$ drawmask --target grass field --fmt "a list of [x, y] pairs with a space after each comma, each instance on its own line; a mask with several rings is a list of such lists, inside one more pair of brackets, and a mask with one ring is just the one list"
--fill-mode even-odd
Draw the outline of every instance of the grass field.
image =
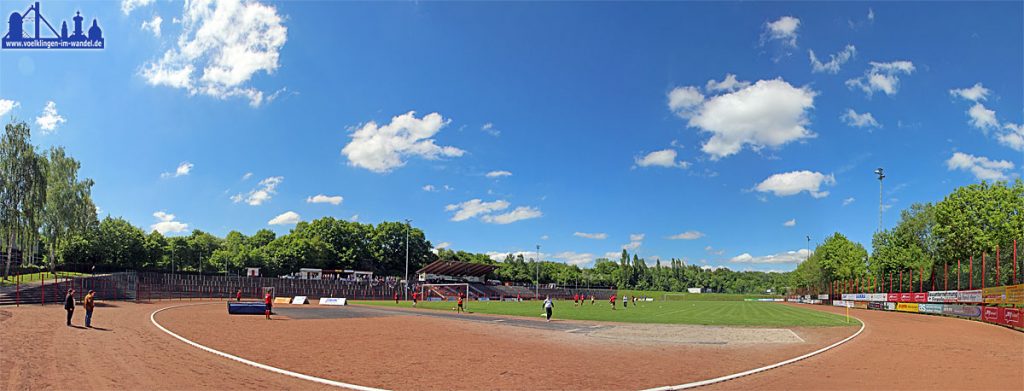
[[[50, 280], [54, 280], [54, 274], [49, 272], [40, 272], [36, 273], [30, 273], [21, 275], [20, 280], [21, 284], [39, 281], [43, 279]], [[0, 286], [12, 286], [16, 285], [16, 281], [17, 276], [10, 276], [9, 279], [0, 279]], [[57, 278], [81, 276], [86, 274], [73, 272], [58, 272]]]
[[[580, 307], [574, 307], [571, 301], [555, 301], [553, 319], [562, 319], [646, 323], [749, 326], [838, 326], [860, 324], [852, 317], [849, 324], [842, 316], [775, 303], [728, 301], [664, 301], [646, 302], [637, 307], [622, 308], [620, 303], [614, 312], [606, 301], [598, 301], [593, 305], [588, 303]], [[511, 302], [467, 302], [469, 312], [542, 318], [543, 311], [541, 301]], [[420, 302], [418, 308], [451, 311], [456, 305], [452, 302]], [[411, 302], [400, 302], [396, 305], [393, 301], [352, 301], [351, 304], [360, 304], [411, 308]]]
[[701, 293], [697, 294], [676, 292], [652, 291], [632, 290], [619, 290], [617, 295], [631, 297], [635, 296], [642, 297], [650, 297], [656, 300], [662, 300], [665, 294], [669, 294], [673, 295], [667, 300], [676, 301], [742, 301], [746, 299], [771, 298], [780, 298], [783, 296], [777, 296], [753, 294], [738, 294], [716, 293]]

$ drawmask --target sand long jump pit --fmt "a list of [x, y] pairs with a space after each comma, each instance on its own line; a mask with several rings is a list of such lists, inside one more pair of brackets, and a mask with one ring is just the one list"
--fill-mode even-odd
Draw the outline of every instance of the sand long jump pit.
[[[262, 364], [325, 379], [377, 388], [426, 390], [479, 389], [637, 389], [706, 380], [780, 362], [827, 346], [854, 334], [860, 326], [771, 328], [635, 324], [575, 321], [545, 321], [505, 316], [462, 315], [432, 310], [413, 311], [363, 307], [275, 306], [276, 317], [269, 322], [261, 316], [227, 316], [224, 302], [171, 308], [157, 313], [153, 318], [165, 328], [198, 344]], [[210, 353], [210, 360], [226, 360]], [[310, 381], [310, 388], [323, 387]]]

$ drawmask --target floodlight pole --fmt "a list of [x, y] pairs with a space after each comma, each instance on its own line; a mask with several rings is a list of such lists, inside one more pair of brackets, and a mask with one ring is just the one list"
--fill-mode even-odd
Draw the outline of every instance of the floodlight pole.
[[540, 246], [541, 248], [540, 244], [536, 245], [537, 251], [537, 269], [536, 267], [537, 273], [537, 279], [535, 287], [535, 298], [539, 300], [539, 285], [540, 279], [539, 281], [540, 267]]
[[409, 234], [411, 227], [410, 222], [411, 224], [411, 219], [405, 219], [407, 227], [406, 232], [406, 240], [405, 273], [405, 280], [403, 286], [404, 296], [403, 300], [408, 300], [408, 289], [409, 283], [408, 279], [409, 267]]
[[883, 168], [879, 167], [873, 172], [878, 176], [879, 184], [879, 223], [878, 232], [882, 232], [883, 228], [883, 209], [884, 211], [883, 202], [883, 179], [887, 176], [885, 176]]

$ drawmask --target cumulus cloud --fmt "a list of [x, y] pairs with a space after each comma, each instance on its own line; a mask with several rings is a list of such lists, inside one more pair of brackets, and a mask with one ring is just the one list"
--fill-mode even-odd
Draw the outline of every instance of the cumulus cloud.
[[318, 195], [307, 197], [306, 203], [328, 203], [334, 205], [339, 205], [343, 202], [343, 197], [339, 195], [335, 196], [330, 196], [322, 194], [318, 194]]
[[156, 37], [161, 37], [161, 27], [163, 20], [163, 18], [156, 14], [151, 20], [142, 22], [141, 26], [141, 30], [145, 31], [149, 31]]
[[124, 15], [128, 15], [135, 9], [144, 7], [153, 3], [156, 0], [121, 0], [121, 9]]
[[442, 242], [434, 246], [435, 249], [439, 249], [448, 248], [451, 246], [451, 243], [447, 242]]
[[238, 203], [243, 201], [252, 206], [258, 206], [270, 200], [276, 192], [276, 187], [283, 182], [284, 176], [275, 176], [273, 177], [269, 177], [259, 182], [258, 187], [253, 189], [245, 195], [240, 193], [233, 196], [231, 198], [233, 202]]
[[186, 161], [179, 164], [174, 173], [168, 172], [161, 173], [161, 178], [174, 178], [189, 175], [191, 170], [195, 165], [191, 163]]
[[766, 23], [762, 37], [762, 42], [770, 40], [776, 40], [781, 42], [785, 45], [791, 47], [797, 47], [797, 33], [800, 23], [800, 19], [790, 16], [784, 16], [775, 21]]
[[1009, 123], [1004, 124], [1004, 131], [996, 136], [999, 143], [1010, 148], [1020, 152], [1024, 152], [1024, 125]]
[[724, 249], [715, 249], [711, 246], [707, 246], [703, 249], [708, 253], [714, 255], [722, 255], [726, 252], [725, 251]]
[[896, 61], [887, 63], [875, 62], [870, 62], [871, 68], [865, 72], [864, 76], [846, 81], [847, 87], [851, 89], [859, 88], [863, 91], [870, 97], [877, 91], [881, 91], [888, 95], [892, 95], [897, 94], [900, 80], [898, 75], [902, 74], [909, 75], [915, 71], [915, 67], [911, 61]]
[[676, 161], [677, 153], [674, 149], [666, 149], [657, 151], [651, 152], [643, 156], [634, 157], [635, 165], [641, 167], [652, 167], [650, 166], [666, 167], [673, 168], [671, 167], [686, 168], [691, 164], [682, 160]]
[[12, 111], [12, 110], [20, 105], [20, 103], [12, 100], [0, 99], [0, 119], [8, 113]]
[[571, 251], [566, 251], [564, 252], [560, 252], [553, 255], [552, 258], [563, 260], [566, 264], [580, 266], [590, 262], [594, 260], [594, 255], [590, 253], [578, 253]]
[[164, 235], [171, 233], [179, 233], [188, 229], [188, 224], [183, 223], [175, 220], [175, 215], [167, 213], [163, 211], [153, 212], [153, 216], [157, 218], [158, 221], [150, 226], [150, 231], [156, 231]]
[[982, 103], [976, 103], [968, 110], [968, 114], [971, 118], [969, 122], [974, 127], [984, 130], [991, 128], [999, 128], [999, 123], [996, 118], [996, 114], [993, 110], [987, 109]]
[[756, 191], [763, 192], [769, 192], [779, 197], [794, 195], [804, 191], [808, 192], [813, 198], [822, 198], [828, 196], [829, 192], [820, 189], [825, 185], [835, 185], [835, 180], [834, 175], [827, 175], [817, 172], [813, 172], [804, 170], [777, 174], [772, 175], [754, 187]]
[[437, 113], [428, 114], [420, 118], [415, 118], [415, 112], [412, 111], [392, 118], [390, 123], [380, 126], [372, 121], [365, 124], [353, 132], [351, 141], [340, 152], [349, 159], [349, 165], [366, 169], [379, 173], [385, 173], [405, 165], [408, 157], [417, 156], [427, 159], [437, 159], [441, 157], [460, 157], [465, 152], [457, 147], [437, 145], [432, 137], [450, 122]]
[[497, 178], [501, 177], [510, 176], [512, 175], [512, 173], [508, 171], [500, 170], [502, 171], [492, 171], [487, 173], [485, 177], [492, 178]]
[[854, 197], [850, 197], [845, 199], [842, 202], [842, 206], [846, 206], [856, 201]]
[[481, 130], [495, 137], [500, 136], [500, 130], [496, 129], [493, 124], [494, 123], [489, 122], [484, 124], [481, 128]]
[[244, 174], [241, 179], [243, 181], [247, 180], [253, 176], [253, 174], [252, 172], [248, 172]]
[[693, 113], [694, 109], [698, 107], [704, 100], [704, 96], [697, 87], [688, 86], [686, 87], [676, 87], [668, 93], [668, 105], [671, 111], [684, 118], [689, 118]]
[[494, 215], [485, 215], [481, 217], [481, 220], [488, 223], [501, 224], [508, 224], [518, 221], [542, 217], [543, 215], [541, 211], [535, 207], [521, 206], [507, 213]]
[[251, 106], [256, 107], [263, 103], [263, 92], [249, 85], [250, 80], [259, 72], [273, 74], [279, 66], [280, 51], [287, 39], [287, 30], [275, 7], [252, 0], [198, 0], [185, 2], [181, 20], [182, 32], [178, 38], [176, 46], [164, 52], [162, 56], [143, 65], [140, 74], [150, 85], [186, 89], [190, 95], [202, 94], [221, 99], [240, 97], [248, 99]]
[[692, 230], [673, 235], [668, 237], [668, 239], [673, 240], [695, 240], [704, 237], [705, 235], [704, 233], [697, 231]]
[[969, 88], [952, 89], [949, 91], [952, 96], [961, 98], [975, 102], [986, 100], [990, 92], [990, 90], [986, 88], [980, 82]]
[[877, 128], [882, 126], [875, 120], [872, 114], [867, 112], [862, 114], [858, 114], [852, 109], [848, 109], [840, 118], [846, 125], [853, 127], [873, 127]]
[[292, 211], [288, 211], [281, 214], [268, 221], [268, 225], [292, 225], [296, 224], [301, 221], [300, 215]]
[[41, 115], [36, 118], [36, 123], [41, 129], [43, 135], [53, 133], [59, 125], [66, 123], [66, 119], [59, 115], [57, 109], [55, 101], [48, 101]]
[[[781, 79], [759, 81], [737, 91], [715, 96], [705, 101], [701, 99], [688, 101], [689, 106], [674, 104], [670, 97], [669, 108], [682, 117], [689, 119], [688, 126], [697, 128], [712, 135], [700, 148], [714, 160], [738, 153], [745, 145], [757, 151], [765, 147], [776, 148], [791, 142], [816, 136], [805, 126], [809, 123], [808, 113], [814, 106], [814, 99], [817, 93], [807, 88], [797, 88]], [[693, 87], [681, 87], [674, 90], [687, 89], [696, 89]]]
[[489, 251], [485, 253], [488, 256], [494, 261], [501, 262], [505, 260], [508, 255], [512, 255], [513, 257], [517, 257], [521, 255], [525, 260], [538, 259], [543, 260], [546, 258], [550, 258], [553, 256], [549, 254], [541, 252], [538, 256], [538, 251], [523, 251], [519, 251], [503, 252]]
[[433, 192], [437, 191], [436, 187], [430, 184], [429, 184], [422, 186], [422, 190], [425, 191], [429, 192]]
[[851, 58], [855, 57], [856, 49], [854, 45], [847, 45], [843, 50], [836, 54], [830, 55], [830, 60], [827, 62], [820, 61], [816, 56], [813, 50], [808, 50], [813, 73], [826, 72], [832, 74], [837, 74], [842, 65], [849, 61]]
[[484, 202], [479, 199], [473, 199], [457, 204], [450, 204], [446, 206], [445, 211], [454, 211], [455, 213], [450, 221], [464, 221], [477, 216], [507, 209], [511, 204], [504, 200], [499, 200], [488, 202]]
[[723, 92], [730, 92], [747, 87], [752, 83], [745, 81], [739, 81], [735, 74], [727, 73], [722, 81], [720, 82], [713, 79], [706, 82], [705, 90], [712, 93]]
[[784, 222], [783, 225], [783, 226], [788, 227], [794, 227], [796, 224], [796, 220], [795, 218]]
[[1015, 166], [1012, 162], [1004, 160], [991, 160], [983, 156], [976, 156], [959, 152], [955, 152], [950, 159], [946, 162], [948, 170], [955, 170], [968, 171], [974, 175], [978, 180], [988, 181], [1008, 180], [1007, 172], [1013, 170]]
[[573, 236], [590, 239], [595, 239], [602, 240], [607, 238], [607, 234], [605, 233], [590, 233], [578, 232], [574, 232]]
[[794, 251], [789, 251], [781, 253], [762, 256], [753, 256], [747, 252], [734, 257], [729, 260], [730, 262], [737, 263], [771, 264], [780, 263], [799, 263], [807, 259], [810, 253], [806, 248]]

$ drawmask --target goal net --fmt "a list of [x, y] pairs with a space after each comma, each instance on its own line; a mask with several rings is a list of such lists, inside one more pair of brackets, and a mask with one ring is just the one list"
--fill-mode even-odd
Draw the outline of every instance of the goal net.
[[[420, 284], [420, 297], [425, 301], [449, 301], [456, 302], [460, 296], [464, 298], [464, 303], [468, 301], [471, 286], [467, 283], [440, 283], [436, 284]], [[464, 308], [468, 305], [465, 303]]]

